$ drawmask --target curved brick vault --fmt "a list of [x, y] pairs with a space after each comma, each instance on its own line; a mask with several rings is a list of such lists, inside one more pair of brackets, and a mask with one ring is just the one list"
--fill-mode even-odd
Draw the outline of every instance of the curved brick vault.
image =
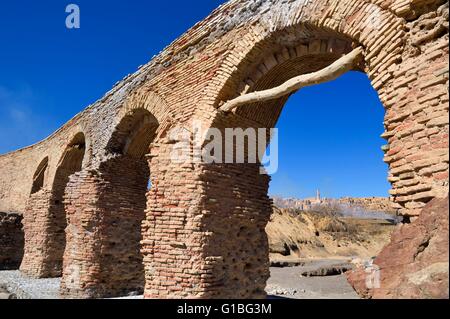
[[[27, 148], [0, 156], [0, 211], [24, 213], [25, 253], [21, 268], [28, 275], [39, 277], [63, 276], [61, 291], [64, 296], [88, 298], [110, 296], [144, 291], [147, 298], [194, 298], [263, 297], [268, 273], [268, 243], [264, 230], [271, 212], [271, 202], [267, 195], [269, 176], [259, 174], [259, 166], [254, 164], [175, 164], [168, 157], [174, 143], [166, 133], [173, 127], [190, 127], [193, 119], [201, 120], [204, 127], [273, 127], [287, 98], [242, 107], [229, 115], [217, 110], [224, 102], [243, 93], [273, 87], [294, 76], [318, 70], [328, 65], [357, 45], [364, 47], [364, 60], [358, 69], [367, 73], [386, 110], [384, 138], [388, 141], [385, 160], [389, 165], [393, 205], [412, 220], [433, 197], [447, 197], [448, 186], [448, 2], [437, 0], [233, 0], [219, 8], [173, 43], [146, 65], [120, 82], [100, 100], [83, 111], [47, 139]], [[149, 178], [152, 188], [147, 189]]]

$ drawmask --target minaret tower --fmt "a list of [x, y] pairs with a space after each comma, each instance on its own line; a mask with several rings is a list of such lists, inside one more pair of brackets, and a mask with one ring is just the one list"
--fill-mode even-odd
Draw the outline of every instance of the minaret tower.
[[321, 202], [321, 194], [319, 189], [318, 188], [316, 198], [317, 202]]

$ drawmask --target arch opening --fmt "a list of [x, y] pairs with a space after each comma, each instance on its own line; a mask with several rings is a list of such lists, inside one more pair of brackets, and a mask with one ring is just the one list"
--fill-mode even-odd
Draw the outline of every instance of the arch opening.
[[67, 226], [67, 222], [66, 213], [64, 205], [64, 196], [67, 185], [71, 176], [77, 172], [81, 171], [86, 148], [85, 137], [83, 133], [77, 133], [72, 139], [64, 151], [59, 163], [52, 186], [52, 190], [48, 213], [47, 237], [46, 242], [47, 243], [45, 269], [46, 277], [57, 277], [61, 276], [64, 251], [66, 246], [66, 239], [65, 230]]
[[[352, 40], [333, 33], [316, 30], [307, 30], [303, 33], [294, 28], [289, 28], [272, 35], [255, 46], [240, 63], [238, 70], [228, 79], [219, 93], [216, 103], [220, 104], [242, 94], [266, 90], [276, 87], [297, 76], [319, 71], [330, 65], [344, 55], [350, 52], [356, 45]], [[270, 128], [275, 126], [287, 101], [292, 94], [271, 101], [254, 103], [248, 105], [240, 106], [234, 113], [238, 116], [264, 127]], [[357, 71], [364, 71], [364, 65], [358, 63], [353, 70]]]
[[[386, 142], [380, 136], [384, 131], [383, 123], [385, 111], [367, 76], [359, 72], [350, 72], [338, 80], [304, 89], [292, 95], [285, 104], [277, 122], [279, 150], [279, 168], [271, 177], [269, 195], [274, 201], [273, 215], [266, 229], [269, 240], [271, 274], [266, 291], [270, 294], [278, 293], [272, 288], [289, 279], [293, 286], [302, 287], [303, 293], [295, 293], [290, 297], [299, 298], [310, 295], [328, 298], [359, 298], [343, 273], [352, 268], [349, 260], [371, 261], [387, 245], [399, 219], [389, 197], [388, 166], [383, 161], [382, 147]], [[282, 267], [295, 264], [296, 276], [292, 276], [292, 268]], [[307, 267], [297, 265], [300, 261], [308, 263]], [[292, 288], [287, 285], [281, 287], [287, 289]]]
[[[214, 255], [224, 256], [221, 265], [225, 278], [236, 278], [224, 284], [233, 288], [238, 297], [246, 298], [262, 295], [269, 276], [269, 254], [270, 248], [267, 244], [267, 235], [264, 230], [272, 214], [272, 204], [269, 195], [269, 177], [258, 173], [260, 163], [252, 164], [246, 160], [245, 164], [221, 164], [208, 168], [209, 180], [213, 180], [212, 176], [216, 174], [221, 183], [211, 182], [206, 186], [208, 196], [213, 196], [219, 192], [226, 198], [226, 207], [220, 208], [205, 202], [205, 206], [219, 214], [226, 216], [227, 224], [232, 225], [227, 227], [219, 220], [207, 219], [207, 228], [218, 237], [213, 239], [219, 243], [226, 242], [226, 238], [236, 239], [226, 245], [221, 245], [221, 252], [214, 251]], [[261, 91], [275, 87], [294, 77], [323, 69], [337, 60], [343, 55], [349, 53], [355, 45], [351, 40], [333, 34], [319, 33], [309, 38], [300, 38], [285, 36], [290, 30], [285, 30], [256, 45], [241, 61], [235, 71], [224, 84], [216, 100], [218, 108], [224, 102], [246, 93]], [[227, 128], [264, 128], [268, 129], [276, 127], [283, 109], [293, 94], [271, 101], [241, 106], [230, 114], [219, 114], [212, 126], [223, 130]], [[257, 252], [235, 248], [251, 243], [260, 248]], [[224, 174], [224, 170], [231, 181], [225, 188], [219, 176]], [[302, 248], [287, 243], [287, 247], [297, 255]], [[311, 233], [311, 241], [316, 240], [316, 234], [322, 234], [321, 229]], [[354, 71], [363, 71], [365, 66], [361, 64], [355, 66]], [[383, 155], [380, 150], [380, 163], [384, 165], [382, 159]], [[242, 209], [246, 211], [246, 217], [241, 216]], [[377, 137], [383, 133], [383, 127], [381, 127]], [[230, 189], [229, 194], [222, 189]], [[243, 227], [246, 231], [242, 232]]]
[[139, 160], [144, 160], [145, 155], [148, 153], [148, 147], [155, 137], [156, 129], [159, 125], [157, 120], [150, 112], [143, 108], [139, 108], [132, 111], [123, 118], [117, 126], [108, 144], [107, 149], [111, 154], [115, 154], [122, 155]]
[[31, 192], [31, 194], [34, 194], [38, 192], [44, 187], [45, 179], [47, 173], [48, 165], [48, 161], [49, 161], [48, 157], [45, 157], [39, 165], [33, 177], [33, 182]]
[[113, 158], [102, 164], [100, 168], [103, 179], [108, 185], [100, 194], [98, 207], [102, 210], [101, 224], [99, 225], [102, 250], [99, 262], [100, 268], [100, 282], [99, 293], [103, 296], [113, 297], [142, 294], [144, 290], [145, 280], [143, 258], [141, 250], [142, 233], [141, 226], [144, 219], [147, 202], [146, 194], [151, 186], [149, 165], [146, 156], [150, 151], [150, 144], [155, 138], [157, 129], [159, 125], [157, 120], [149, 111], [139, 108], [125, 115], [117, 126], [107, 147]]

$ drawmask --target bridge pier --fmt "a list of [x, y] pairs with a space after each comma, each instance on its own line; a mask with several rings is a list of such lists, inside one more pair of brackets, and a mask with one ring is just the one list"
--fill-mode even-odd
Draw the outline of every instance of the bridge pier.
[[266, 283], [270, 276], [269, 249], [268, 239], [265, 229], [272, 213], [272, 202], [268, 195], [270, 176], [260, 174], [260, 164], [214, 164], [206, 167], [201, 177], [204, 184], [206, 197], [202, 203], [202, 209], [203, 213], [202, 224], [207, 240], [202, 252], [205, 257], [205, 263], [210, 265], [212, 277], [207, 283], [212, 283], [211, 288], [204, 297], [219, 298], [257, 299], [266, 297]]
[[62, 203], [57, 200], [53, 191], [43, 190], [31, 195], [28, 201], [23, 220], [25, 238], [24, 257], [21, 264], [20, 269], [23, 273], [31, 277], [40, 278], [44, 278], [57, 277], [61, 275], [62, 260], [62, 256], [64, 249], [65, 235], [64, 231], [65, 225], [65, 216], [60, 214], [63, 209]]
[[97, 172], [83, 172], [74, 176], [67, 188], [65, 204], [68, 218], [67, 239], [67, 246], [64, 259], [64, 268], [61, 289], [61, 293], [64, 297], [73, 298], [103, 298], [142, 294], [144, 286], [144, 269], [140, 250], [141, 232], [141, 225], [144, 215], [148, 176], [148, 167], [140, 161], [122, 157], [109, 161]]
[[265, 228], [271, 213], [271, 202], [267, 196], [269, 176], [259, 174], [259, 165], [237, 165], [177, 164], [170, 160], [171, 145], [166, 144], [158, 147], [153, 146], [150, 161], [152, 187], [147, 195], [147, 213], [143, 225], [143, 235], [142, 248], [146, 273], [145, 297], [154, 299], [181, 298], [207, 299], [212, 298], [264, 298], [266, 295], [264, 291], [269, 274], [269, 257], [268, 242]]

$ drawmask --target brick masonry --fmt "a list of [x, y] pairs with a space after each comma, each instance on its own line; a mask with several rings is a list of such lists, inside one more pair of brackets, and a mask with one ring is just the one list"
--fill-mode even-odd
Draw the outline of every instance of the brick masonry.
[[[85, 143], [83, 134], [77, 134], [68, 146], [61, 159], [52, 186], [52, 190], [45, 189], [43, 183], [39, 182], [40, 190], [33, 182], [32, 193], [29, 198], [24, 214], [25, 250], [24, 258], [20, 267], [21, 271], [29, 276], [40, 278], [59, 277], [62, 273], [63, 256], [66, 244], [66, 237], [65, 230], [67, 226], [66, 214], [64, 204], [64, 192], [70, 176], [81, 169], [83, 159], [85, 151]], [[42, 175], [38, 172], [44, 172], [43, 175], [45, 180], [45, 171], [42, 171], [42, 165], [39, 165], [36, 176]]]
[[24, 251], [23, 252], [24, 240], [24, 233], [22, 229], [22, 215], [15, 213], [6, 213], [0, 212], [0, 270], [13, 270], [18, 269], [22, 260]]
[[[356, 45], [365, 48], [364, 60], [356, 69], [367, 73], [386, 110], [384, 137], [387, 141], [385, 161], [390, 166], [391, 197], [394, 208], [413, 221], [432, 198], [446, 198], [448, 191], [448, 2], [438, 0], [332, 0], [320, 1], [298, 0], [233, 0], [222, 6], [175, 41], [150, 62], [120, 82], [100, 100], [87, 108], [47, 139], [35, 145], [0, 157], [0, 211], [24, 212], [25, 238], [38, 234], [26, 247], [24, 263], [37, 276], [49, 276], [45, 260], [32, 252], [46, 251], [50, 234], [59, 233], [65, 226], [66, 247], [58, 248], [58, 256], [64, 251], [62, 293], [68, 297], [94, 297], [133, 292], [143, 286], [138, 264], [142, 257], [145, 273], [145, 296], [151, 298], [265, 297], [263, 290], [268, 274], [268, 248], [264, 230], [271, 204], [267, 197], [269, 179], [252, 164], [214, 165], [170, 162], [170, 155], [174, 142], [166, 135], [170, 128], [181, 126], [190, 129], [192, 119], [201, 120], [203, 127], [273, 127], [287, 98], [268, 103], [243, 106], [232, 114], [223, 114], [217, 109], [226, 101], [243, 93], [272, 87], [293, 76], [323, 68]], [[63, 184], [65, 210], [56, 216], [49, 213], [56, 188], [62, 158], [80, 132], [84, 135], [85, 150], [81, 164]], [[46, 157], [48, 161], [40, 192], [35, 193], [33, 184]], [[146, 208], [140, 199], [145, 194], [148, 175], [143, 170], [146, 158], [152, 189], [146, 195]], [[136, 252], [136, 240], [141, 240], [141, 258]], [[119, 262], [123, 270], [112, 268], [112, 262]], [[123, 244], [126, 233], [133, 247]], [[66, 215], [66, 224], [55, 221]], [[141, 233], [136, 226], [143, 217]], [[117, 226], [115, 220], [127, 220]]]

